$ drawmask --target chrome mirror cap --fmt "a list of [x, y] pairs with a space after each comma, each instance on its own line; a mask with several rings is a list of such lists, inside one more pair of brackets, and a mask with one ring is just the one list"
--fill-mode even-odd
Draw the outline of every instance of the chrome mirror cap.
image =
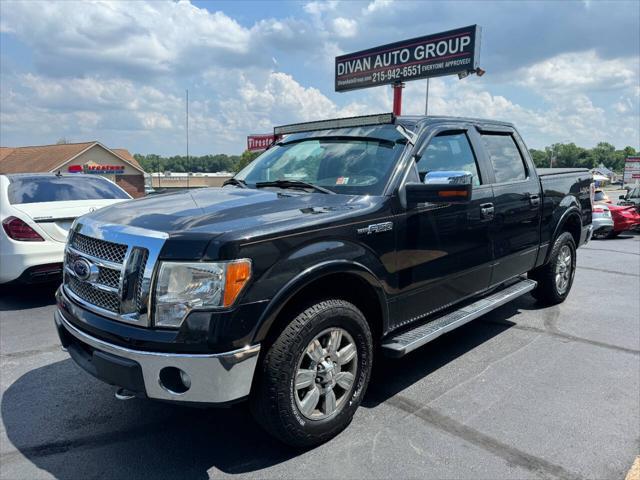
[[471, 172], [465, 171], [431, 171], [426, 174], [424, 180], [423, 184], [432, 184], [465, 185], [472, 185], [473, 181], [473, 176]]

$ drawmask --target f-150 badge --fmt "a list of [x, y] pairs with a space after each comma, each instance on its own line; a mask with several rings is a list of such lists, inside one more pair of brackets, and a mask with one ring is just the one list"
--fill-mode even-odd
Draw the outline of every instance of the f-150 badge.
[[364, 234], [368, 235], [376, 233], [379, 233], [392, 230], [393, 228], [393, 222], [385, 222], [383, 223], [373, 224], [366, 227], [361, 228], [357, 229], [357, 234]]

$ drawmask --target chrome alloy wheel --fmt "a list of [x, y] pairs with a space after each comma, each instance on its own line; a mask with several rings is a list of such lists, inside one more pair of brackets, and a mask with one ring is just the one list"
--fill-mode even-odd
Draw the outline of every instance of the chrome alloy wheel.
[[555, 281], [558, 294], [563, 295], [566, 291], [569, 285], [573, 271], [573, 261], [571, 248], [567, 245], [564, 245], [560, 250], [557, 261], [555, 271]]
[[309, 344], [301, 356], [295, 375], [294, 394], [297, 407], [304, 417], [313, 420], [322, 420], [341, 410], [348, 400], [355, 382], [358, 358], [356, 345], [350, 334], [341, 328], [333, 327], [318, 334]]

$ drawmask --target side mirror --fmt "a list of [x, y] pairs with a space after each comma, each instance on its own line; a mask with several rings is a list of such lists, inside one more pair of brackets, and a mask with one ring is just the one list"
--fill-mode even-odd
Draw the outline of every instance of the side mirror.
[[424, 183], [407, 183], [405, 186], [407, 207], [412, 208], [422, 203], [465, 203], [471, 200], [473, 178], [471, 173], [466, 171], [434, 171], [429, 173], [425, 176]]

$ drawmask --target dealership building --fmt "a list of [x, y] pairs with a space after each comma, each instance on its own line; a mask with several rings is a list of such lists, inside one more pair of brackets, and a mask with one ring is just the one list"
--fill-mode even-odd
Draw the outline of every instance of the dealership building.
[[25, 173], [65, 173], [101, 175], [113, 181], [135, 198], [143, 196], [145, 191], [145, 173], [141, 166], [126, 149], [111, 149], [98, 142], [92, 142], [20, 147], [0, 147], [0, 174]]

